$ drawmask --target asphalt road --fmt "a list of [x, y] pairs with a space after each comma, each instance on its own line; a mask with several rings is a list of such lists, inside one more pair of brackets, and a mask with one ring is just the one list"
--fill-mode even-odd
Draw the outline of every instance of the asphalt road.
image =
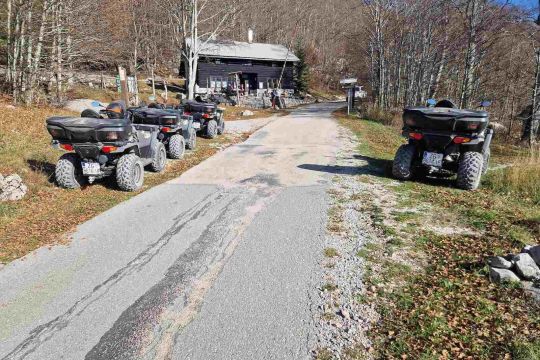
[[38, 250], [22, 259], [13, 262], [0, 270], [0, 359], [309, 359], [314, 340], [311, 309], [314, 305], [325, 231], [327, 208], [326, 189], [332, 175], [319, 170], [334, 162], [338, 146], [337, 125], [330, 117], [331, 111], [341, 105], [318, 104], [296, 110], [290, 116], [277, 118], [255, 133], [245, 142], [224, 150], [171, 182], [154, 188], [110, 210], [80, 226], [69, 245]]

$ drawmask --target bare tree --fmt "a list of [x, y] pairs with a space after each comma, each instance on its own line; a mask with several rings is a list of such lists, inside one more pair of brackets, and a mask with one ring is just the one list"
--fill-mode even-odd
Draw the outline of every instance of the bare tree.
[[229, 26], [233, 23], [235, 18], [241, 11], [241, 1], [232, 1], [222, 2], [217, 6], [211, 6], [217, 3], [211, 0], [182, 0], [169, 3], [170, 15], [173, 23], [176, 29], [175, 34], [176, 43], [181, 46], [181, 55], [186, 71], [188, 95], [188, 99], [193, 99], [195, 94], [196, 79], [200, 52], [207, 46], [210, 41], [214, 39]]

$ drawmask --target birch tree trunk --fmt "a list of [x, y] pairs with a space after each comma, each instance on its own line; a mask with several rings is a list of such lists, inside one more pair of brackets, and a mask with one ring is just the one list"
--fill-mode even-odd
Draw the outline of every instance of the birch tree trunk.
[[7, 47], [6, 45], [7, 53], [6, 79], [7, 84], [12, 84], [12, 72], [11, 74], [12, 66], [12, 10], [12, 0], [7, 0], [7, 16], [6, 20], [7, 38]]
[[480, 2], [483, 0], [468, 0], [466, 12], [468, 24], [467, 37], [467, 47], [462, 85], [460, 97], [460, 107], [465, 109], [469, 107], [473, 90], [476, 80], [476, 67], [478, 59], [478, 55], [477, 50], [478, 50], [477, 37], [481, 7]]

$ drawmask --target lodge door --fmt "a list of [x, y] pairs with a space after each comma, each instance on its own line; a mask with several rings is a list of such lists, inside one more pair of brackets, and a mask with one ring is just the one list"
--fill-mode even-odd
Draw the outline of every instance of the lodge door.
[[256, 92], [258, 88], [258, 77], [256, 73], [243, 73], [242, 76], [242, 83], [247, 91], [248, 85], [249, 87], [249, 93]]

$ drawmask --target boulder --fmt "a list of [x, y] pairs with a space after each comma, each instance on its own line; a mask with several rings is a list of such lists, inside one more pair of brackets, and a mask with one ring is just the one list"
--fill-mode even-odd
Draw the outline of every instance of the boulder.
[[254, 113], [253, 112], [249, 110], [244, 110], [246, 111], [241, 112], [241, 116], [246, 116], [244, 117], [250, 116], [254, 116]]
[[521, 253], [530, 253], [530, 251], [533, 247], [531, 245], [527, 245], [523, 247], [521, 251]]
[[520, 278], [513, 272], [509, 270], [490, 267], [490, 280], [495, 283], [512, 282], [520, 282]]
[[504, 269], [511, 269], [513, 265], [511, 261], [506, 260], [504, 257], [498, 256], [492, 256], [494, 257], [489, 257], [487, 260], [488, 265], [495, 268]]
[[516, 272], [523, 278], [527, 280], [532, 280], [540, 277], [540, 269], [533, 259], [528, 253], [522, 253], [515, 256], [513, 260], [515, 264], [516, 268]]
[[539, 267], [540, 265], [540, 245], [535, 246], [529, 248], [529, 254]]
[[28, 189], [24, 184], [20, 176], [16, 174], [15, 174], [4, 177], [0, 174], [0, 201], [14, 201], [21, 200], [26, 194]]

